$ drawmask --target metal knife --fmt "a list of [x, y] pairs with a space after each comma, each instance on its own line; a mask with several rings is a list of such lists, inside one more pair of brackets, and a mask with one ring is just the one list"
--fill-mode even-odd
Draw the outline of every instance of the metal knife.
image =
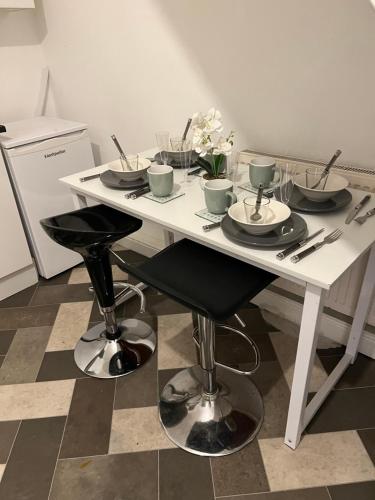
[[371, 197], [370, 195], [366, 195], [349, 213], [346, 219], [345, 220], [345, 224], [349, 224], [355, 217], [359, 212], [369, 201]]
[[214, 223], [202, 226], [203, 231], [207, 232], [211, 230], [221, 226], [221, 222], [216, 222]]
[[141, 196], [150, 192], [151, 190], [149, 186], [147, 186], [143, 188], [138, 190], [137, 191], [130, 194], [130, 199], [136, 199]]
[[201, 172], [202, 168], [200, 167], [193, 167], [188, 173], [187, 175], [195, 175]]
[[315, 232], [311, 235], [298, 242], [294, 244], [282, 251], [277, 254], [276, 256], [278, 260], [282, 260], [289, 255], [305, 245], [314, 238], [325, 230], [325, 228], [321, 228], [321, 229]]
[[101, 174], [100, 173], [96, 173], [98, 174], [95, 174], [79, 178], [80, 183], [81, 182], [84, 182], [92, 179], [99, 178]]
[[372, 209], [368, 211], [362, 216], [355, 218], [354, 220], [360, 224], [362, 224], [370, 217], [374, 215], [375, 215], [375, 208], [372, 208]]

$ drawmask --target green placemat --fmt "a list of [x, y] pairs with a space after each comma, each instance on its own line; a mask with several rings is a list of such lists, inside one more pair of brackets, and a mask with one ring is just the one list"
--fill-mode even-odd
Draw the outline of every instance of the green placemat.
[[195, 215], [212, 222], [220, 222], [223, 218], [226, 215], [224, 214], [215, 214], [208, 212], [208, 210], [206, 208], [195, 213]]
[[178, 191], [167, 196], [162, 197], [158, 197], [154, 195], [150, 192], [144, 195], [144, 197], [156, 202], [161, 203], [163, 204], [168, 202], [179, 197], [183, 196], [186, 193]]

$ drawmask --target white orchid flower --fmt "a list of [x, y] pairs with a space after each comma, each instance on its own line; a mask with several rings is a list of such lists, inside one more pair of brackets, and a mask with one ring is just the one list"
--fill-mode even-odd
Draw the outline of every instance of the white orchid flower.
[[221, 132], [223, 129], [223, 125], [221, 119], [221, 115], [220, 111], [215, 109], [216, 108], [210, 108], [207, 113], [204, 117], [205, 125], [204, 129], [206, 133], [211, 134], [215, 132]]
[[223, 137], [221, 137], [214, 148], [212, 153], [213, 155], [217, 155], [224, 154], [222, 155], [228, 156], [231, 154], [233, 145]]
[[227, 138], [220, 135], [223, 130], [222, 117], [220, 111], [214, 108], [210, 108], [205, 115], [201, 113], [194, 113], [192, 117], [192, 123], [191, 127], [192, 135], [192, 144], [195, 151], [201, 156], [205, 156], [206, 154], [215, 155], [222, 155], [227, 156], [231, 154], [233, 145], [233, 138], [234, 134], [232, 131]]

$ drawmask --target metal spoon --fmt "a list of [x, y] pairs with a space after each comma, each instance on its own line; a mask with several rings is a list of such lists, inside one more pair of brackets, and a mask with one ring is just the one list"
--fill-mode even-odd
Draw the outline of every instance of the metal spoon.
[[182, 138], [182, 141], [185, 141], [192, 122], [192, 118], [189, 118], [186, 125]]
[[127, 166], [130, 171], [133, 171], [133, 169], [130, 163], [120, 145], [115, 135], [114, 134], [110, 137], [113, 141], [120, 154], [121, 159], [124, 160]]
[[259, 221], [262, 217], [259, 213], [259, 212], [261, 205], [262, 198], [263, 192], [263, 184], [260, 184], [258, 190], [255, 208], [255, 212], [250, 216], [250, 220], [255, 221]]

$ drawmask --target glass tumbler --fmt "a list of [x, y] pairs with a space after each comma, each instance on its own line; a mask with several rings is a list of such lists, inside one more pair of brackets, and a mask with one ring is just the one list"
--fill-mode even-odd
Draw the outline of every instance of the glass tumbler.
[[277, 166], [279, 175], [279, 179], [278, 184], [274, 192], [276, 199], [282, 203], [288, 205], [293, 192], [294, 184], [294, 178], [296, 171], [296, 165], [288, 163]]
[[190, 140], [186, 140], [182, 141], [180, 152], [180, 162], [181, 168], [183, 171], [183, 183], [185, 184], [191, 181], [191, 175], [190, 178], [188, 174], [192, 163], [192, 145]]
[[168, 159], [168, 152], [170, 148], [169, 144], [170, 142], [170, 133], [167, 131], [158, 131], [160, 132], [156, 132], [156, 140], [158, 148], [160, 152], [160, 154], [161, 160], [164, 165], [167, 165]]
[[256, 211], [256, 204], [257, 196], [253, 195], [255, 196], [250, 196], [246, 197], [243, 201], [245, 210], [246, 219], [247, 223], [256, 224], [263, 224], [267, 222], [270, 214], [269, 208], [270, 200], [269, 198], [263, 196], [261, 200], [261, 205], [257, 214], [261, 215], [260, 219], [256, 221], [252, 220], [251, 217]]

